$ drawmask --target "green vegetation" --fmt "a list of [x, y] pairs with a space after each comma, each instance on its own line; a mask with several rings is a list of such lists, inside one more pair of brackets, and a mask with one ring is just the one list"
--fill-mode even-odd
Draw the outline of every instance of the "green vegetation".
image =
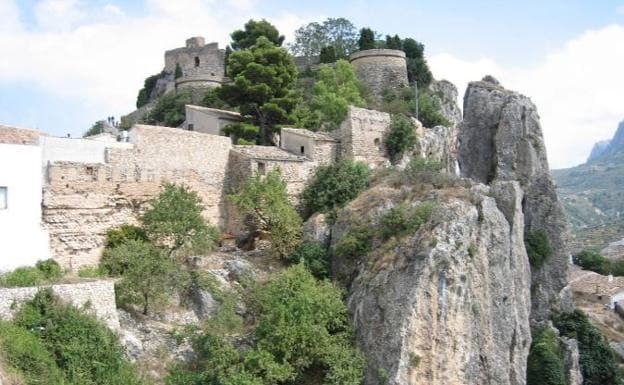
[[430, 202], [425, 202], [413, 207], [409, 207], [405, 205], [399, 205], [389, 210], [381, 217], [380, 224], [380, 229], [381, 237], [386, 240], [393, 236], [400, 237], [407, 234], [411, 234], [415, 232], [425, 223], [430, 219], [433, 208], [436, 206]]
[[328, 212], [336, 210], [354, 198], [369, 185], [370, 171], [367, 165], [359, 162], [345, 161], [331, 165], [319, 167], [301, 195], [301, 211], [305, 219], [317, 212]]
[[424, 127], [434, 127], [440, 125], [449, 127], [450, 123], [440, 111], [439, 101], [436, 96], [432, 95], [428, 90], [419, 91], [418, 104], [418, 118]]
[[196, 192], [183, 185], [166, 184], [163, 191], [158, 198], [151, 202], [151, 207], [143, 215], [141, 219], [144, 229], [150, 239], [157, 244], [166, 247], [170, 250], [170, 254], [184, 248], [193, 253], [199, 253], [209, 251], [215, 247], [218, 237], [217, 229], [207, 224], [202, 215], [203, 207], [200, 199]]
[[371, 225], [365, 222], [356, 221], [356, 222], [350, 225], [338, 241], [333, 245], [333, 254], [340, 258], [348, 258], [352, 259], [366, 255], [372, 248], [374, 234]]
[[529, 261], [531, 266], [537, 269], [541, 268], [548, 257], [552, 255], [552, 248], [551, 248], [547, 233], [542, 229], [526, 232], [524, 241]]
[[583, 269], [590, 270], [603, 275], [607, 275], [611, 274], [615, 276], [624, 276], [624, 260], [611, 260], [602, 256], [597, 252], [586, 250], [584, 250], [573, 256], [574, 263], [582, 267]]
[[320, 54], [320, 63], [332, 63], [336, 62], [337, 59], [335, 50], [334, 46], [328, 46], [322, 48]]
[[81, 136], [86, 137], [102, 133], [104, 126], [104, 121], [95, 121], [95, 123]]
[[261, 21], [257, 21], [250, 19], [244, 26], [244, 30], [237, 30], [231, 33], [232, 42], [230, 47], [235, 50], [243, 50], [248, 49], [256, 45], [258, 38], [262, 37], [266, 38], [269, 42], [278, 47], [281, 46], [285, 38], [284, 36], [279, 34], [277, 28], [267, 21], [263, 19]]
[[450, 123], [440, 112], [440, 103], [438, 97], [433, 94], [427, 89], [419, 89], [418, 94], [418, 105], [416, 104], [415, 93], [415, 89], [407, 87], [397, 90], [386, 90], [379, 105], [377, 101], [373, 101], [370, 106], [379, 110], [393, 114], [402, 114], [408, 116], [414, 116], [418, 106], [418, 120], [426, 127], [434, 127], [440, 125], [449, 127]]
[[583, 380], [583, 385], [613, 385], [620, 384], [622, 379], [619, 373], [615, 355], [606, 339], [597, 328], [593, 326], [585, 314], [578, 309], [573, 312], [562, 314], [555, 318], [554, 323], [561, 335], [570, 338], [574, 338], [578, 341], [580, 354], [580, 363]]
[[160, 97], [157, 101], [153, 109], [149, 113], [145, 119], [147, 124], [162, 124], [169, 127], [177, 127], [182, 124], [185, 119], [185, 104], [192, 104], [192, 97], [190, 92], [181, 91], [179, 92], [170, 92]]
[[119, 227], [108, 230], [106, 235], [105, 246], [107, 248], [112, 248], [116, 247], [129, 240], [142, 240], [147, 241], [148, 239], [147, 235], [144, 229], [138, 226], [128, 224], [124, 224]]
[[288, 260], [292, 263], [297, 264], [303, 261], [304, 265], [316, 278], [321, 279], [327, 278], [329, 274], [329, 256], [326, 249], [317, 241], [304, 241], [288, 256]]
[[[317, 55], [321, 55], [321, 63], [329, 63], [334, 62], [338, 59], [344, 59], [348, 58], [349, 54], [357, 50], [357, 30], [353, 24], [348, 20], [344, 18], [329, 18], [322, 22], [313, 22], [302, 26], [295, 31], [295, 42], [289, 48], [294, 55], [303, 56], [309, 59]], [[324, 61], [322, 55], [323, 48], [333, 51], [334, 57], [334, 61]]]
[[255, 144], [260, 142], [259, 131], [259, 127], [250, 123], [241, 122], [229, 124], [223, 128], [224, 133], [232, 138], [233, 142], [240, 145], [251, 144]]
[[252, 219], [252, 231], [268, 231], [271, 235], [271, 243], [273, 251], [280, 257], [286, 257], [299, 245], [302, 228], [302, 221], [295, 209], [289, 201], [286, 186], [278, 169], [268, 172], [266, 176], [257, 174], [246, 182], [237, 193], [229, 195], [230, 200], [244, 213]]
[[430, 85], [433, 79], [433, 76], [424, 57], [424, 45], [411, 38], [407, 38], [402, 41], [402, 50], [405, 52], [406, 56], [408, 75], [408, 80], [411, 84], [416, 83], [419, 89], [424, 90]]
[[52, 283], [59, 280], [63, 275], [63, 271], [56, 261], [50, 259], [42, 261], [38, 261], [34, 267], [20, 267], [10, 272], [0, 275], [0, 287], [22, 287], [35, 286]]
[[412, 148], [417, 142], [417, 138], [414, 124], [412, 120], [403, 114], [393, 114], [390, 128], [384, 140], [385, 147], [391, 160], [394, 162], [398, 161], [406, 151]]
[[385, 42], [385, 48], [388, 49], [401, 50], [402, 48], [402, 44], [401, 40], [399, 36], [395, 34], [394, 36], [386, 35]]
[[242, 115], [252, 117], [251, 123], [259, 127], [261, 143], [268, 143], [270, 134], [277, 124], [288, 122], [292, 111], [299, 102], [300, 98], [295, 90], [297, 71], [292, 58], [284, 49], [276, 46], [265, 37], [261, 35], [250, 48], [232, 52], [228, 57], [227, 66], [229, 75], [234, 83], [224, 85], [219, 88], [219, 96], [230, 105], [237, 107]]
[[[64, 305], [55, 299], [47, 289], [39, 292], [34, 299], [24, 304], [15, 317], [14, 323], [21, 331], [3, 325], [0, 332], [3, 342], [10, 341], [2, 346], [9, 351], [8, 357], [13, 357], [12, 363], [25, 372], [27, 378], [45, 374], [51, 377], [40, 377], [39, 382], [35, 379], [27, 384], [70, 384], [93, 385], [107, 384], [114, 385], [138, 385], [144, 383], [126, 360], [115, 334], [91, 316], [74, 307]], [[51, 362], [50, 357], [56, 362]]]
[[151, 76], [145, 79], [144, 83], [144, 87], [138, 92], [136, 103], [136, 107], [139, 108], [149, 103], [151, 94], [153, 90], [156, 85], [158, 79], [164, 75], [162, 72]]
[[548, 327], [544, 327], [539, 329], [533, 339], [531, 346], [527, 363], [527, 385], [566, 385], [563, 356], [559, 343], [558, 337], [554, 331]]
[[368, 28], [361, 28], [358, 43], [359, 50], [365, 50], [377, 48], [375, 38], [375, 33], [372, 29]]
[[346, 308], [342, 301], [342, 293], [336, 286], [328, 281], [318, 281], [300, 264], [287, 269], [268, 282], [258, 287], [253, 294], [258, 323], [253, 333], [254, 346], [242, 352], [237, 351], [227, 338], [209, 333], [202, 333], [193, 337], [193, 346], [198, 356], [196, 361], [187, 366], [177, 366], [167, 380], [168, 385], [180, 385], [206, 383], [219, 384], [250, 384], [259, 385], [268, 384], [307, 383], [305, 379], [311, 376], [323, 379], [323, 383], [341, 385], [359, 385], [363, 378], [364, 360], [361, 354], [353, 348], [352, 335], [347, 319]]
[[443, 164], [437, 161], [429, 160], [419, 157], [413, 157], [401, 174], [403, 183], [408, 183], [414, 185], [428, 183], [434, 183], [441, 174], [443, 168]]

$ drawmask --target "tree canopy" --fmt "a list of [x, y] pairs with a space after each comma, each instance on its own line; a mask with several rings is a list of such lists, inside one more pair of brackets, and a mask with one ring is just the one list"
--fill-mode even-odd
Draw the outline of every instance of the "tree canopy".
[[358, 43], [359, 50], [365, 50], [372, 49], [376, 48], [375, 33], [372, 29], [368, 28], [361, 28]]
[[235, 50], [239, 50], [251, 48], [256, 42], [259, 37], [264, 37], [277, 46], [281, 46], [285, 38], [283, 35], [280, 35], [276, 27], [264, 19], [258, 21], [251, 19], [244, 25], [244, 30], [236, 30], [231, 35], [232, 40], [231, 47]]
[[302, 26], [295, 31], [295, 42], [288, 47], [293, 54], [303, 56], [309, 58], [319, 55], [324, 47], [333, 47], [336, 59], [347, 58], [349, 54], [357, 50], [357, 29], [348, 19], [342, 18], [329, 18], [322, 22], [313, 22]]

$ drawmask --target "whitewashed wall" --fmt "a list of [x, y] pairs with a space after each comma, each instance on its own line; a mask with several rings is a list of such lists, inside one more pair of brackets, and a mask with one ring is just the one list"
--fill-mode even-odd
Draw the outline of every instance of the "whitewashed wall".
[[41, 226], [42, 175], [41, 163], [42, 159], [41, 147], [28, 145], [0, 144], [0, 186], [7, 186], [7, 209], [0, 209], [0, 271], [10, 270], [22, 265], [33, 265], [37, 260], [49, 258], [48, 236]]

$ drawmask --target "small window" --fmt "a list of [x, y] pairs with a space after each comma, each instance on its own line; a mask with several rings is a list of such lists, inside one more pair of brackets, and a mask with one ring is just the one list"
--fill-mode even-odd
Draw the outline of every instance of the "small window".
[[257, 170], [258, 174], [263, 175], [266, 173], [266, 167], [265, 163], [261, 162], [258, 162], [257, 165]]
[[87, 166], [86, 169], [86, 174], [89, 176], [93, 176], [94, 174], [94, 167], [90, 166]]
[[199, 57], [195, 57], [194, 62], [195, 60], [195, 67], [199, 67], [200, 65], [200, 61]]
[[305, 148], [304, 146], [300, 146], [300, 152], [301, 154], [305, 154]]
[[598, 295], [598, 300], [602, 300], [602, 295]]
[[375, 138], [374, 141], [375, 146], [379, 148], [381, 143], [381, 142], [379, 138]]
[[194, 124], [190, 123], [189, 125], [188, 123], [188, 130], [190, 131], [194, 131]]
[[7, 187], [5, 186], [0, 186], [0, 210], [7, 209], [8, 204], [7, 195]]

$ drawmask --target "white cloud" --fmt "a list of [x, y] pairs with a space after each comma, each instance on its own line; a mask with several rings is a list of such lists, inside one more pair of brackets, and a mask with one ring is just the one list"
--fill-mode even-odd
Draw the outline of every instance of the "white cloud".
[[35, 16], [38, 26], [46, 30], [53, 30], [64, 31], [69, 30], [76, 26], [86, 15], [82, 8], [83, 6], [82, 2], [78, 0], [43, 0], [35, 5]]
[[584, 162], [594, 142], [612, 137], [618, 122], [624, 119], [624, 105], [622, 101], [622, 91], [624, 87], [624, 77], [621, 72], [624, 67], [624, 26], [610, 25], [598, 30], [587, 31], [550, 54], [537, 66], [530, 68], [503, 68], [490, 59], [482, 59], [474, 61], [465, 61], [447, 54], [435, 55], [429, 59], [435, 78], [446, 78], [458, 85], [460, 96], [464, 91], [468, 80], [478, 80], [486, 74], [491, 74], [499, 79], [505, 87], [516, 90], [532, 98], [540, 114], [551, 167], [556, 168], [570, 166]]

